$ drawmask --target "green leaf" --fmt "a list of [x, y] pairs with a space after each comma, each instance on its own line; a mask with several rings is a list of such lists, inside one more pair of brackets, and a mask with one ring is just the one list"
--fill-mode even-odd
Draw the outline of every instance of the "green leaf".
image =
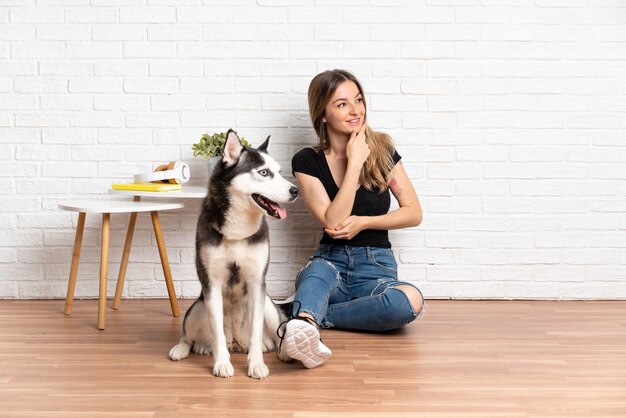
[[[206, 133], [203, 133], [198, 143], [192, 144], [193, 153], [194, 157], [199, 157], [205, 160], [213, 156], [220, 156], [226, 139], [226, 132], [221, 132], [210, 135]], [[240, 138], [242, 144], [247, 147], [251, 146], [249, 142], [243, 137]]]

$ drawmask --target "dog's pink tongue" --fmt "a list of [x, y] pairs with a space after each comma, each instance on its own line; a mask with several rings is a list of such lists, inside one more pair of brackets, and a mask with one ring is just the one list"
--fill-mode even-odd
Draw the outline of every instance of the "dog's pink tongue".
[[286, 217], [286, 209], [285, 209], [281, 207], [277, 204], [273, 202], [269, 206], [277, 212], [280, 219], [285, 219]]

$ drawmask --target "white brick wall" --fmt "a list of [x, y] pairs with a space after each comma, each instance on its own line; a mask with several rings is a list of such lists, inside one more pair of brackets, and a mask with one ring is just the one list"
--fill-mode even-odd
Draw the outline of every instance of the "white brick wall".
[[[234, 128], [256, 144], [272, 133], [273, 152], [288, 174], [292, 153], [314, 141], [305, 103], [308, 83], [317, 72], [335, 67], [352, 70], [362, 81], [369, 101], [371, 125], [392, 134], [425, 209], [421, 227], [391, 232], [402, 278], [418, 284], [429, 298], [485, 298], [626, 299], [626, 2], [596, 1], [354, 0], [349, 2], [264, 0], [200, 1], [0, 0], [0, 173], [5, 179], [0, 195], [0, 298], [63, 298], [65, 293], [77, 216], [57, 209], [59, 199], [107, 197], [111, 182], [128, 181], [134, 173], [150, 169], [156, 162], [180, 159], [191, 163], [196, 183], [206, 182], [204, 163], [193, 160], [190, 145], [204, 133]], [[299, 201], [290, 208], [286, 222], [272, 222], [272, 259], [268, 279], [270, 294], [281, 296], [291, 293], [295, 276], [321, 236]], [[186, 200], [186, 209], [161, 215], [178, 295], [192, 298], [198, 294], [193, 245], [199, 201]], [[163, 297], [166, 293], [149, 217], [140, 215], [127, 276], [126, 297]], [[78, 297], [97, 297], [100, 218], [88, 216], [76, 293]], [[128, 216], [113, 214], [109, 292], [113, 292]]]

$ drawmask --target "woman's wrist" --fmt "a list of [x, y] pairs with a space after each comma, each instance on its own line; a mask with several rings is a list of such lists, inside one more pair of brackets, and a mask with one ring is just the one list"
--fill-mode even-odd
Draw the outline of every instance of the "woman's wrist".
[[360, 223], [362, 227], [361, 230], [370, 229], [371, 225], [372, 217], [370, 216], [359, 216]]
[[358, 163], [360, 162], [353, 160], [355, 159], [348, 159], [347, 170], [350, 171], [355, 172], [357, 175], [361, 173], [360, 172], [364, 164], [364, 162]]

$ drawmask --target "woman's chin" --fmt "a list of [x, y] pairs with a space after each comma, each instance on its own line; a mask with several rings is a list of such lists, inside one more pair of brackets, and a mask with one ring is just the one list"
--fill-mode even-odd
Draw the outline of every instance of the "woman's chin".
[[354, 132], [358, 132], [361, 130], [362, 126], [361, 122], [357, 124], [347, 124], [347, 126], [346, 131], [350, 133]]

